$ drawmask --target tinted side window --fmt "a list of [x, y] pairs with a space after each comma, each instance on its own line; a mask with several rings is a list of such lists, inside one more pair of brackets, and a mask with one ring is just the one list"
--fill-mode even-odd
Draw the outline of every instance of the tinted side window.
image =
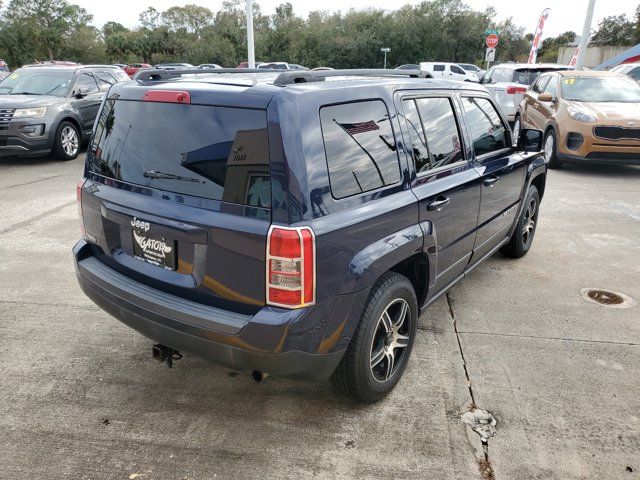
[[640, 80], [640, 67], [636, 67], [626, 74], [628, 75], [632, 78], [636, 80]]
[[493, 80], [492, 79], [496, 69], [492, 68], [484, 75], [480, 83], [484, 84], [488, 84], [493, 83]]
[[439, 65], [434, 65], [433, 70], [434, 71], [436, 71], [441, 72], [445, 70], [445, 65], [437, 64]]
[[532, 91], [538, 94], [542, 93], [544, 90], [549, 80], [549, 76], [545, 76], [538, 79], [532, 89]]
[[472, 140], [476, 157], [503, 149], [508, 147], [506, 128], [502, 122], [495, 108], [490, 101], [484, 98], [464, 97], [463, 103]]
[[448, 98], [424, 98], [416, 100], [419, 115], [423, 125], [426, 138], [426, 143], [429, 154], [430, 165], [424, 165], [420, 168], [415, 167], [418, 172], [423, 172], [431, 168], [436, 168], [444, 166], [460, 161], [462, 157], [460, 137], [452, 105]]
[[558, 82], [557, 77], [553, 76], [549, 78], [549, 80], [545, 89], [544, 88], [544, 93], [550, 93], [554, 98], [557, 97], [558, 93]]
[[98, 82], [99, 89], [102, 91], [105, 91], [109, 89], [109, 87], [117, 82], [113, 76], [106, 72], [97, 72], [93, 74]]
[[410, 151], [414, 162], [416, 173], [430, 169], [434, 163], [429, 155], [422, 123], [418, 111], [415, 99], [403, 100], [403, 105], [404, 117], [406, 122], [406, 126], [410, 140]]
[[88, 94], [94, 93], [98, 92], [98, 87], [95, 80], [93, 76], [85, 73], [81, 73], [77, 78], [74, 88], [74, 92], [78, 92], [82, 88], [86, 89]]
[[450, 68], [453, 73], [460, 74], [464, 75], [465, 73], [460, 67], [453, 65]]
[[332, 193], [335, 198], [342, 198], [396, 183], [400, 180], [400, 170], [397, 152], [389, 115], [384, 102], [380, 100], [355, 102], [322, 107], [320, 111], [322, 131]]

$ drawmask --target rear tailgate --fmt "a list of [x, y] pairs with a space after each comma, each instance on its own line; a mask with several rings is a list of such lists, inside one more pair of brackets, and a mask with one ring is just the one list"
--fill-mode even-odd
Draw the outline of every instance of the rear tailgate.
[[95, 245], [96, 258], [116, 270], [142, 283], [188, 299], [245, 313], [253, 312], [265, 303], [265, 264], [266, 238], [271, 220], [271, 197], [266, 110], [189, 104], [188, 91], [175, 103], [170, 102], [175, 95], [157, 95], [149, 101], [126, 100], [112, 95], [105, 103], [97, 121], [94, 136], [87, 155], [86, 173], [87, 181], [83, 189], [82, 210], [86, 238]]

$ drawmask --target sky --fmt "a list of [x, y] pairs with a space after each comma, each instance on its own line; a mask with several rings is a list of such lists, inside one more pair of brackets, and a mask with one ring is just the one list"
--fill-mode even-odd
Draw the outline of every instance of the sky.
[[[517, 0], [464, 0], [466, 4], [477, 10], [483, 10], [490, 5], [494, 6], [498, 13], [498, 21], [512, 16], [514, 22], [532, 32], [537, 24], [537, 20], [544, 7], [551, 7], [551, 13], [547, 22], [543, 37], [556, 36], [566, 31], [572, 30], [581, 35], [588, 0], [548, 0], [540, 2]], [[94, 16], [94, 24], [100, 26], [109, 21], [116, 21], [128, 27], [133, 27], [137, 25], [139, 14], [149, 6], [153, 6], [160, 11], [165, 10], [173, 6], [182, 6], [189, 3], [200, 5], [215, 11], [220, 8], [223, 0], [111, 0], [107, 2], [92, 0], [71, 0], [71, 2], [81, 6]], [[375, 2], [368, 0], [325, 0], [319, 3], [315, 0], [290, 0], [297, 15], [305, 17], [311, 11], [320, 9], [330, 11], [345, 10], [350, 8], [365, 9], [372, 6], [388, 10], [393, 10], [404, 4], [418, 4], [421, 0], [379, 0]], [[632, 17], [640, 0], [597, 0], [592, 27], [595, 28], [601, 19], [610, 15], [626, 14]], [[263, 13], [270, 14], [275, 11], [275, 7], [287, 0], [253, 0], [259, 4]]]

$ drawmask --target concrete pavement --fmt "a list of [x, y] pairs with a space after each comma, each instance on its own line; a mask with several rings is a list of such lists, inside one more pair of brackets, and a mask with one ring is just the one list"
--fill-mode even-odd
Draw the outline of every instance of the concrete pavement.
[[[82, 159], [66, 163], [47, 160], [0, 160], [0, 340], [4, 357], [0, 364], [0, 461], [5, 478], [160, 479], [268, 478], [601, 479], [640, 479], [640, 307], [617, 309], [588, 303], [578, 294], [583, 287], [608, 288], [640, 300], [640, 169], [630, 167], [606, 168], [569, 167], [551, 173], [532, 252], [517, 262], [497, 255], [478, 268], [422, 317], [410, 365], [397, 389], [380, 404], [364, 407], [348, 404], [333, 395], [327, 383], [306, 383], [274, 377], [256, 385], [248, 374], [238, 374], [188, 355], [172, 371], [150, 359], [151, 342], [97, 309], [76, 286], [70, 250], [79, 235], [74, 189], [82, 170]], [[479, 470], [477, 434], [468, 432], [459, 417], [470, 404], [472, 393], [478, 407], [490, 411], [497, 420], [497, 435], [488, 441], [489, 469]]]

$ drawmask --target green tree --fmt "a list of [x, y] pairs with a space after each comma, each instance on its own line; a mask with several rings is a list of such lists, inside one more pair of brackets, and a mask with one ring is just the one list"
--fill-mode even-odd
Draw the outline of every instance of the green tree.
[[572, 31], [567, 31], [556, 37], [547, 38], [543, 41], [538, 53], [538, 60], [542, 62], [550, 62], [555, 63], [557, 60], [560, 48], [567, 46], [570, 43], [576, 41], [577, 34]]
[[637, 38], [637, 33], [638, 25], [628, 18], [625, 14], [606, 17], [599, 23], [597, 30], [591, 39], [591, 43], [595, 45], [622, 46], [635, 45]]

